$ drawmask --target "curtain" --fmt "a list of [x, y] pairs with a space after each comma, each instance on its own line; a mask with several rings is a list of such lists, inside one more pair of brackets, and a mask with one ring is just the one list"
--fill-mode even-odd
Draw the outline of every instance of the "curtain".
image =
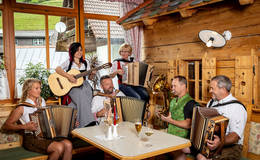
[[[135, 27], [128, 30], [124, 30], [125, 38], [125, 43], [129, 44], [132, 46], [133, 52], [132, 56], [134, 57], [135, 61], [140, 61], [141, 53], [141, 40], [143, 32], [143, 28], [138, 26]], [[104, 1], [117, 2], [121, 2], [120, 9], [120, 17], [122, 17], [127, 14], [127, 13], [135, 8], [140, 4], [144, 2], [143, 0], [106, 0]]]
[[7, 76], [6, 70], [5, 69], [1, 70], [0, 68], [0, 89], [1, 87], [0, 92], [0, 100], [7, 99], [11, 98], [10, 97], [9, 86]]
[[[141, 53], [141, 40], [143, 32], [143, 28], [139, 26], [137, 26], [135, 27], [124, 31], [125, 33], [125, 42], [131, 45], [133, 49], [133, 54], [135, 61], [140, 61]], [[135, 0], [137, 2], [122, 3], [121, 2], [120, 13], [121, 14], [120, 17], [122, 17], [123, 16], [130, 11], [135, 8], [140, 4], [143, 3], [143, 0], [139, 0], [138, 3], [137, 0]], [[129, 1], [131, 0], [127, 0]]]

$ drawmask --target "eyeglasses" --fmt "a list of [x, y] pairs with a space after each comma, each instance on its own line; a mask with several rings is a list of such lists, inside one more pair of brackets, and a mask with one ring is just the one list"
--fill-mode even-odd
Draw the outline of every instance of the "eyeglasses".
[[125, 51], [119, 51], [122, 52], [129, 52], [127, 53], [131, 52], [127, 50]]

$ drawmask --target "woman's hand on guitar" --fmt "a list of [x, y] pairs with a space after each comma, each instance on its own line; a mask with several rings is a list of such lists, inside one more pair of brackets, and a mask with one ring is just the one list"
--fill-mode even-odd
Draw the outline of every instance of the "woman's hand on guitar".
[[220, 143], [220, 138], [216, 135], [214, 135], [214, 140], [207, 140], [207, 145], [210, 150], [215, 150], [219, 145], [220, 147], [221, 141]]
[[26, 130], [35, 131], [37, 130], [37, 124], [32, 121], [29, 122], [25, 124], [25, 128]]
[[68, 75], [67, 79], [72, 83], [76, 83], [77, 81], [74, 77], [74, 75], [68, 74]]

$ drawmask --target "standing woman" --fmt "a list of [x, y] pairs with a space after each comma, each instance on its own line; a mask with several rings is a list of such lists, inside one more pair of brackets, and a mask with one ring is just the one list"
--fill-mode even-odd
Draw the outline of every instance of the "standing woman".
[[[84, 81], [82, 85], [78, 87], [75, 87], [70, 90], [69, 95], [72, 101], [69, 105], [70, 106], [77, 109], [77, 120], [79, 123], [79, 127], [83, 127], [93, 125], [95, 125], [95, 120], [94, 116], [91, 111], [92, 93], [92, 88], [86, 79], [86, 77], [84, 77]], [[75, 42], [70, 45], [69, 50], [69, 56], [70, 58], [56, 68], [56, 72], [64, 77], [65, 77], [72, 83], [76, 83], [77, 80], [75, 79], [73, 75], [67, 73], [68, 71], [72, 69], [76, 69], [80, 71], [80, 72], [84, 72], [90, 68], [87, 64], [87, 62], [83, 59], [82, 54], [82, 47], [80, 43], [76, 42]], [[92, 79], [95, 73], [96, 72], [92, 72], [89, 76], [90, 77], [87, 78]]]
[[[23, 103], [31, 104], [31, 106], [20, 106], [13, 110], [13, 111], [8, 118], [2, 127], [7, 130], [24, 130], [23, 143], [24, 148], [28, 150], [45, 154], [48, 154], [48, 160], [58, 160], [60, 157], [64, 160], [70, 160], [72, 157], [72, 145], [70, 141], [64, 138], [62, 141], [56, 141], [49, 139], [40, 138], [33, 135], [32, 132], [37, 130], [37, 126], [35, 122], [30, 121], [29, 114], [35, 112], [39, 107], [46, 106], [44, 99], [40, 97], [41, 89], [41, 84], [40, 80], [36, 79], [27, 79], [23, 85], [22, 92], [22, 96], [20, 102]], [[22, 124], [16, 124], [19, 120]]]

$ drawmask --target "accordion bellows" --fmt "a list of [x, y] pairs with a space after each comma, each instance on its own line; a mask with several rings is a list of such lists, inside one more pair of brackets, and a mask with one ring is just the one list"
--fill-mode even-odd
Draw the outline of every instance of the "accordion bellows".
[[[218, 124], [223, 122], [223, 124], [226, 128], [228, 122], [227, 118], [219, 114], [217, 110], [212, 108], [200, 107], [195, 107], [193, 110], [192, 124], [191, 129], [190, 139], [194, 147], [198, 150], [205, 156], [208, 158], [215, 154], [211, 152], [207, 147], [206, 139], [207, 140], [213, 140], [213, 137], [216, 131], [217, 126], [221, 127]], [[222, 132], [224, 133], [219, 133], [225, 135], [225, 131]]]
[[153, 66], [151, 65], [146, 64], [142, 62], [134, 62], [132, 63], [128, 63], [126, 67], [127, 72], [123, 75], [122, 83], [123, 81], [123, 83], [135, 86], [142, 86], [148, 88], [151, 78], [153, 70]]
[[35, 122], [38, 126], [36, 131], [34, 132], [35, 136], [43, 137], [46, 138], [67, 137], [72, 129], [74, 128], [76, 119], [77, 110], [73, 108], [65, 106], [61, 106], [57, 105], [58, 106], [48, 106], [45, 108], [39, 109], [33, 113], [29, 115], [31, 121]]

